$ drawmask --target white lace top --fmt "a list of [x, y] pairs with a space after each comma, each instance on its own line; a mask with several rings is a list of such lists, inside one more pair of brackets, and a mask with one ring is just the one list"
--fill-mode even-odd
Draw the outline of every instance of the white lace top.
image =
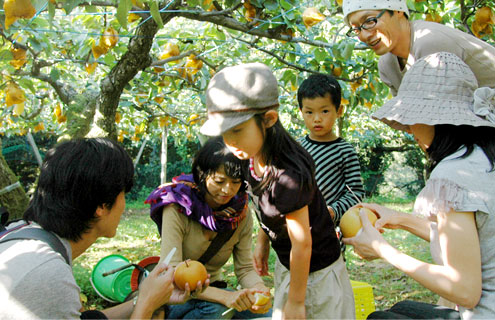
[[[475, 147], [473, 153], [466, 158], [458, 158], [465, 153], [465, 147], [441, 161], [434, 169], [424, 188], [417, 197], [414, 208], [415, 213], [421, 214], [436, 222], [436, 214], [440, 212], [447, 212], [451, 210], [462, 212], [475, 212], [476, 223], [480, 242], [482, 270], [482, 295], [479, 304], [473, 309], [467, 309], [460, 307], [461, 317], [465, 319], [480, 318], [495, 318], [495, 171], [490, 171], [490, 165], [486, 156], [481, 148]], [[441, 251], [439, 244], [438, 232], [436, 223], [432, 223], [432, 227], [430, 231], [430, 245], [432, 257], [437, 264], [442, 264]]]

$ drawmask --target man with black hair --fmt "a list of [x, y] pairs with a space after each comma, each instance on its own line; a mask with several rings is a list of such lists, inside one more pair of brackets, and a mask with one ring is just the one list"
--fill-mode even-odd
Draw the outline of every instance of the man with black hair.
[[129, 301], [102, 311], [83, 311], [79, 296], [80, 290], [73, 276], [71, 261], [86, 251], [99, 237], [113, 237], [125, 208], [125, 193], [130, 191], [133, 184], [134, 169], [131, 158], [120, 145], [113, 141], [101, 138], [92, 139], [75, 139], [62, 142], [48, 152], [43, 163], [35, 192], [24, 215], [24, 221], [9, 224], [9, 236], [26, 229], [43, 230], [59, 244], [62, 250], [57, 250], [46, 241], [35, 239], [18, 239], [0, 242], [0, 319], [29, 319], [124, 318], [150, 318], [154, 311], [171, 300], [179, 303], [185, 300], [190, 292], [174, 290], [173, 279], [173, 268], [163, 264], [158, 265], [141, 284], [137, 300]]
[[435, 22], [419, 20], [412, 21], [408, 20], [409, 12], [406, 0], [344, 0], [342, 6], [345, 22], [350, 28], [346, 35], [356, 37], [362, 42], [368, 45], [380, 58], [378, 64], [380, 79], [391, 88], [393, 96], [397, 95], [398, 89], [405, 74], [417, 60], [430, 54], [441, 52], [449, 52], [455, 54], [467, 64], [475, 75], [479, 85], [495, 88], [495, 47], [472, 35], [457, 29]]

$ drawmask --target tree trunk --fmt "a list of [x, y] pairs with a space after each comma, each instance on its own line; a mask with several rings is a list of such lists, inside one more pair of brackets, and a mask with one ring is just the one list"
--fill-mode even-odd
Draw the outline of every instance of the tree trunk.
[[[0, 205], [6, 208], [10, 214], [9, 220], [21, 218], [24, 212], [28, 205], [29, 200], [22, 186], [16, 187], [11, 190], [0, 195]], [[9, 167], [6, 161], [0, 152], [0, 190], [1, 190], [18, 182], [18, 179], [13, 171]], [[0, 141], [0, 151], [2, 148], [1, 139]]]
[[160, 183], [162, 184], [166, 183], [167, 175], [167, 158], [168, 158], [167, 154], [168, 142], [167, 144], [168, 138], [168, 131], [167, 124], [165, 124], [162, 129], [161, 155], [160, 159], [161, 161], [161, 166]]
[[[109, 137], [116, 140], [117, 136], [115, 121], [115, 116], [122, 92], [124, 88], [136, 75], [140, 71], [150, 66], [153, 61], [149, 54], [156, 34], [159, 28], [153, 19], [150, 19], [138, 28], [134, 37], [130, 39], [127, 51], [109, 73], [102, 81], [100, 87], [101, 91], [96, 101], [96, 113], [94, 119], [94, 123], [88, 136], [102, 136]], [[171, 13], [161, 13], [163, 24], [167, 24], [175, 15]], [[178, 2], [170, 7], [171, 10], [178, 6], [181, 2]]]

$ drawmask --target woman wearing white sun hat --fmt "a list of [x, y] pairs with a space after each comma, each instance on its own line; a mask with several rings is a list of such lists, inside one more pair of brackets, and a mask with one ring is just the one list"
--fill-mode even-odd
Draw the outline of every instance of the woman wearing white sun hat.
[[406, 0], [343, 0], [344, 21], [352, 28], [348, 31], [348, 36], [355, 36], [368, 45], [380, 57], [378, 65], [381, 80], [389, 86], [395, 96], [405, 73], [417, 60], [430, 54], [443, 51], [454, 53], [464, 61], [473, 71], [480, 86], [495, 88], [495, 47], [467, 33], [438, 23], [420, 20], [412, 21], [408, 20], [409, 13]]
[[[478, 88], [474, 74], [462, 60], [452, 53], [440, 52], [419, 59], [405, 75], [396, 97], [384, 104], [372, 117], [394, 128], [411, 133], [420, 146], [426, 153], [433, 169], [424, 189], [418, 194], [414, 207], [414, 214], [406, 214], [374, 204], [364, 203], [356, 205], [372, 209], [379, 218], [373, 227], [364, 212], [360, 214], [364, 231], [354, 238], [344, 238], [344, 243], [352, 245], [356, 253], [368, 260], [381, 258], [442, 297], [457, 304], [460, 312], [419, 302], [405, 301], [393, 306], [391, 310], [374, 312], [368, 318], [376, 319], [391, 318], [452, 319], [495, 318], [495, 226], [495, 90], [487, 87]], [[403, 229], [430, 242], [430, 248], [434, 263], [423, 262], [405, 254], [390, 245], [378, 231], [384, 228]]]

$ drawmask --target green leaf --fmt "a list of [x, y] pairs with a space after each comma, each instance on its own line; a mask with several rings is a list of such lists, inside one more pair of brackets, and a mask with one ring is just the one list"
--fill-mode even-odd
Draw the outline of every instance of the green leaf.
[[335, 45], [333, 46], [332, 46], [331, 50], [334, 56], [337, 60], [342, 60], [343, 58], [341, 52], [340, 45]]
[[112, 66], [114, 65], [116, 60], [115, 56], [111, 53], [107, 53], [104, 58], [105, 59], [103, 59], [106, 64], [111, 67]]
[[200, 1], [198, 0], [187, 0], [188, 7], [189, 6], [193, 7], [196, 6], [200, 6]]
[[325, 60], [328, 56], [327, 51], [321, 48], [317, 48], [314, 52], [315, 59], [319, 62], [321, 62]]
[[342, 57], [344, 60], [348, 60], [351, 58], [354, 48], [354, 42], [347, 42], [342, 52]]
[[93, 5], [87, 5], [89, 6], [85, 6], [85, 11], [89, 13], [97, 13], [98, 11], [97, 12], [97, 7]]
[[281, 80], [285, 81], [287, 83], [291, 82], [289, 83], [295, 84], [297, 79], [297, 77], [293, 70], [286, 70], [283, 74]]
[[160, 29], [164, 27], [163, 22], [159, 11], [158, 2], [155, 0], [156, 1], [152, 1], [150, 7], [150, 12], [153, 18], [157, 24], [159, 28]]
[[21, 86], [29, 89], [33, 94], [36, 93], [36, 89], [34, 88], [33, 81], [28, 78], [23, 78], [19, 80], [18, 81], [19, 85], [21, 85]]
[[50, 78], [54, 81], [55, 81], [59, 80], [60, 76], [60, 74], [58, 70], [59, 69], [53, 68], [52, 69], [50, 73]]
[[240, 3], [240, 0], [225, 0], [225, 7], [233, 7]]
[[70, 14], [72, 10], [80, 4], [86, 2], [85, 0], [69, 0], [61, 2], [63, 3], [63, 7], [66, 13], [66, 14]]
[[10, 50], [6, 49], [0, 51], [0, 61], [7, 60], [12, 60], [13, 56]]
[[273, 11], [278, 11], [279, 7], [277, 1], [273, 0], [266, 0], [263, 4], [266, 9]]
[[293, 8], [293, 5], [289, 2], [285, 0], [281, 0], [280, 3], [281, 7], [286, 10], [289, 10]]
[[36, 39], [31, 37], [31, 38], [28, 39], [28, 41], [33, 49], [38, 52], [42, 50], [43, 48], [43, 47], [40, 42]]
[[49, 15], [50, 23], [52, 23], [52, 21], [55, 15], [55, 5], [50, 2], [48, 4], [48, 11]]
[[120, 0], [117, 9], [116, 18], [122, 27], [127, 30], [127, 17], [129, 12], [132, 7], [132, 3], [131, 0]]
[[292, 11], [284, 13], [284, 17], [289, 20], [292, 21], [294, 21], [296, 19], [297, 15], [295, 11]]
[[224, 32], [223, 31], [216, 28], [213, 30], [215, 30], [215, 34], [216, 38], [222, 40], [226, 40], [226, 36]]

